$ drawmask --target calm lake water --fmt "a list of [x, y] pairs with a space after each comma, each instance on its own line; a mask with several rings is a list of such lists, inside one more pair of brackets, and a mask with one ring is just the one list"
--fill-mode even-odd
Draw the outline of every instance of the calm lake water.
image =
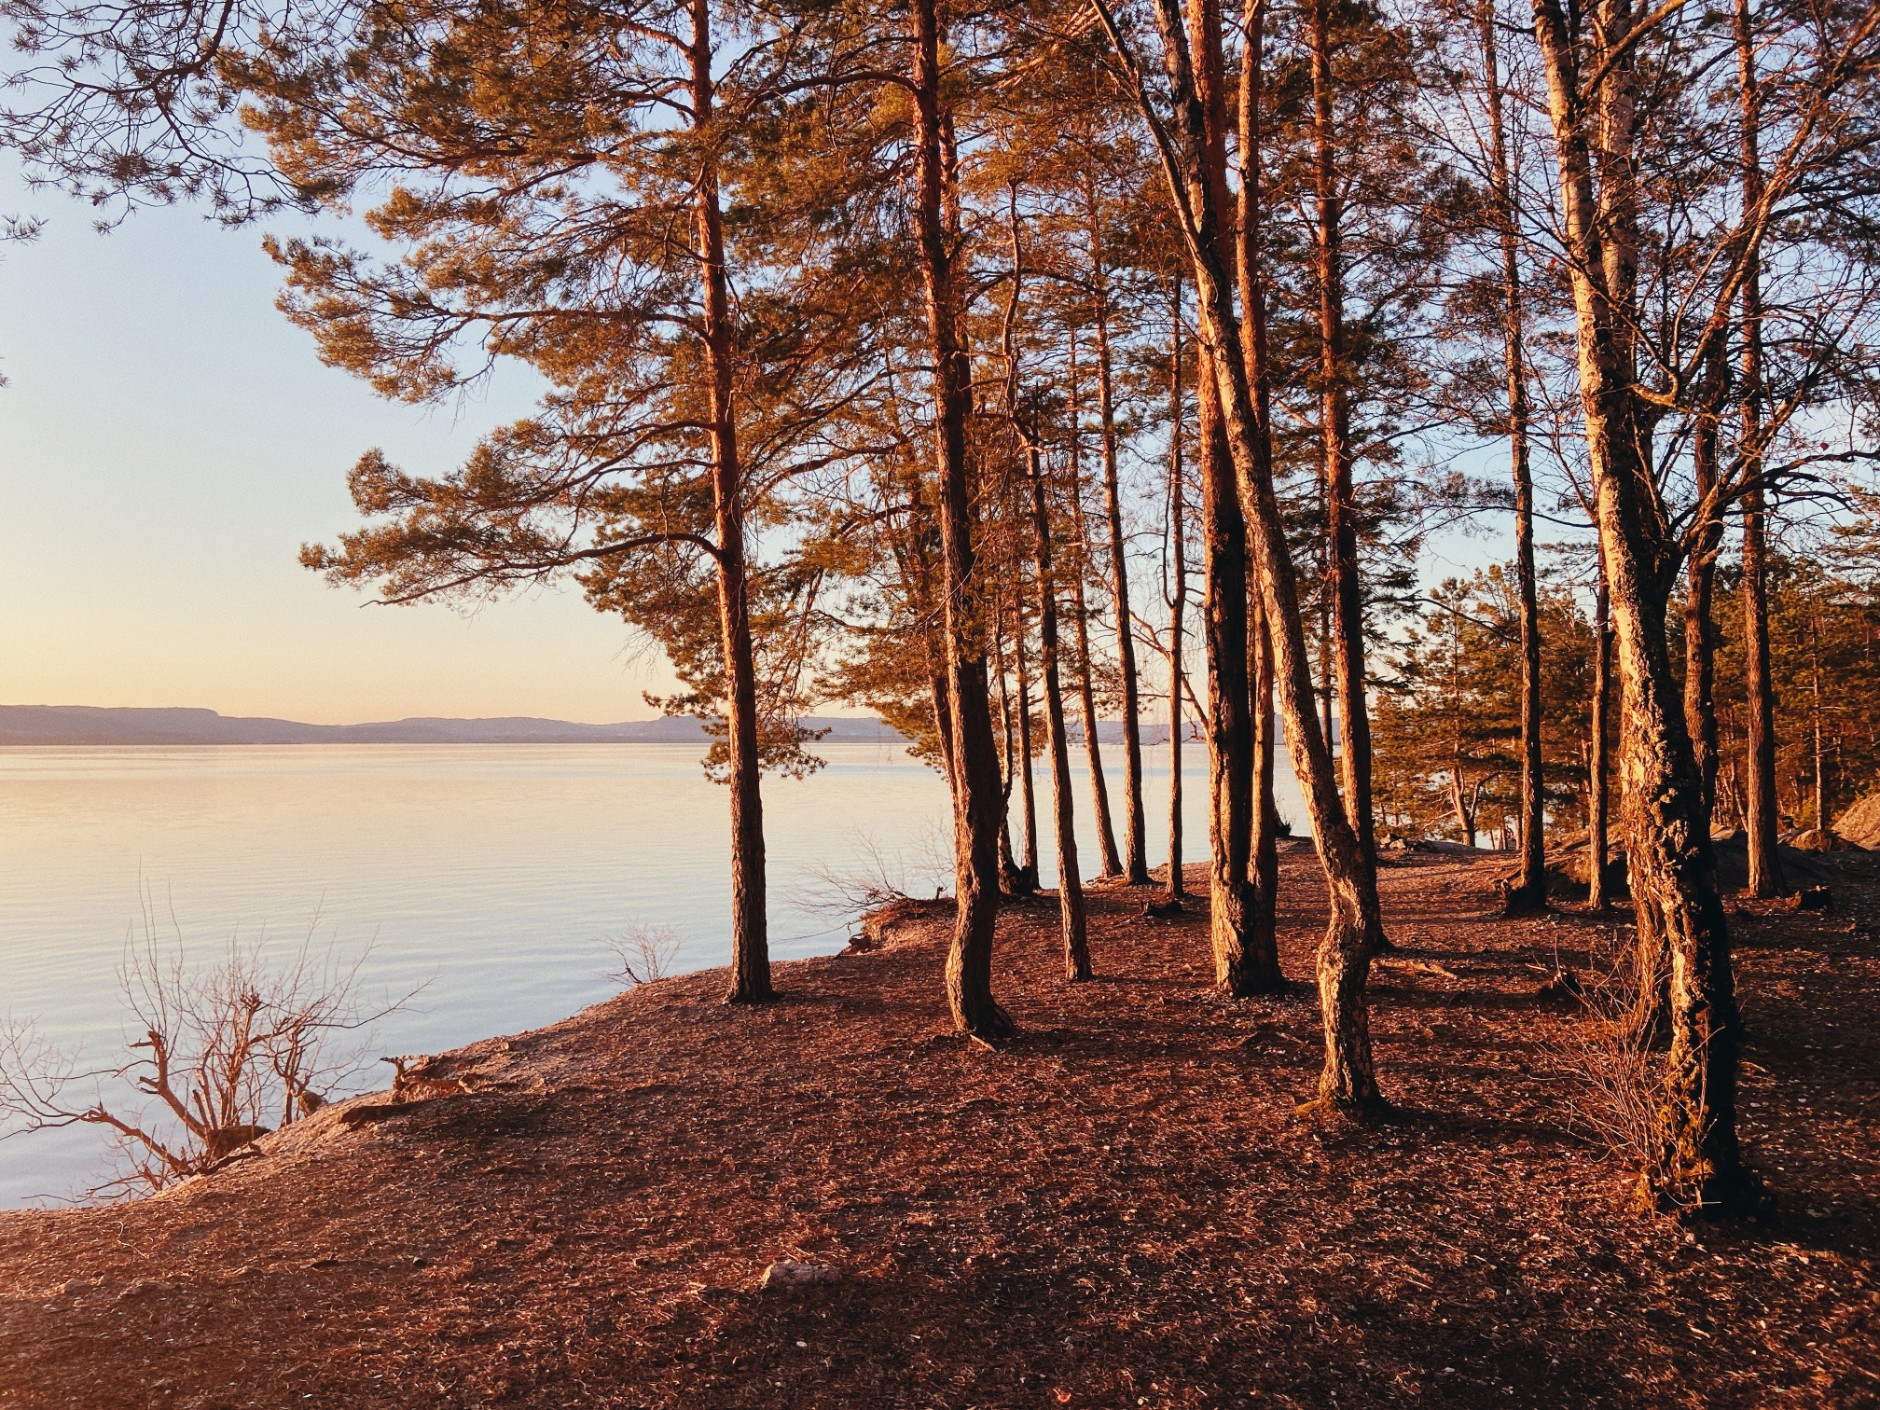
[[[116, 972], [149, 896], [164, 943], [209, 960], [233, 937], [265, 936], [285, 951], [312, 927], [344, 957], [369, 950], [362, 973], [367, 996], [424, 990], [371, 1033], [371, 1053], [431, 1052], [557, 1020], [616, 991], [607, 939], [637, 925], [666, 927], [680, 944], [675, 971], [727, 963], [726, 792], [703, 777], [697, 745], [362, 746], [213, 748], [0, 748], [0, 1013], [35, 1020], [42, 1034], [99, 1062], [120, 1051], [126, 1034]], [[822, 749], [829, 766], [806, 781], [765, 781], [773, 956], [785, 958], [840, 950], [853, 922], [826, 879], [882, 869], [914, 895], [951, 882], [948, 810], [943, 782], [897, 746], [841, 745]], [[102, 1133], [84, 1128], [0, 1140], [0, 1206], [62, 1198], [94, 1181], [106, 1165]], [[1206, 854], [1204, 745], [1185, 749], [1186, 851], [1191, 860]], [[1153, 864], [1165, 858], [1166, 750], [1153, 749], [1145, 785]], [[1087, 776], [1077, 776], [1085, 873], [1095, 871]], [[1048, 817], [1048, 772], [1039, 773], [1040, 813]], [[1120, 796], [1120, 751], [1105, 757]], [[1295, 793], [1281, 811], [1300, 817]], [[382, 1066], [363, 1085], [383, 1085]]]

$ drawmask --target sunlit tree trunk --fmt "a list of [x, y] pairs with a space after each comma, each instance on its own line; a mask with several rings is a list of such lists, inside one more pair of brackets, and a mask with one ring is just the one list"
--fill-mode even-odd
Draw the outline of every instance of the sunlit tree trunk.
[[965, 430], [972, 386], [968, 356], [959, 339], [959, 301], [955, 284], [953, 247], [945, 219], [939, 26], [935, 0], [913, 0], [913, 75], [918, 124], [917, 225], [935, 389], [935, 420], [948, 678], [957, 764], [954, 795], [957, 920], [946, 966], [945, 987], [953, 1019], [961, 1030], [991, 1040], [1007, 1035], [1013, 1025], [991, 992], [991, 961], [998, 902], [999, 773], [989, 714], [979, 587], [974, 570], [973, 515]]
[[[730, 789], [733, 959], [728, 1001], [759, 1004], [773, 997], [767, 938], [766, 873], [755, 663], [749, 611], [744, 493], [733, 403], [735, 335], [729, 303], [725, 245], [715, 153], [704, 160], [695, 193], [695, 231], [702, 287], [703, 329], [710, 381], [710, 434], [720, 633], [727, 677], [726, 737]], [[709, 129], [715, 102], [709, 4], [694, 0], [689, 54], [694, 126]]]
[[[1740, 1034], [1727, 932], [1702, 801], [1702, 784], [1684, 721], [1665, 633], [1672, 557], [1648, 495], [1653, 467], [1643, 455], [1645, 412], [1639, 404], [1628, 342], [1635, 324], [1628, 278], [1637, 265], [1636, 216], [1627, 168], [1631, 127], [1623, 112], [1587, 112], [1572, 33], [1560, 0], [1534, 0], [1535, 30], [1545, 72], [1561, 188], [1561, 231], [1574, 298], [1580, 384], [1622, 693], [1623, 773], [1628, 860], [1633, 896], [1654, 913], [1669, 960], [1670, 1047], [1655, 1148], [1643, 1174], [1643, 1191], [1659, 1205], [1737, 1212], [1754, 1204], [1758, 1186], [1742, 1162], [1736, 1135], [1736, 1088]], [[1610, 45], [1636, 22], [1626, 0], [1609, 0], [1595, 19]], [[1630, 55], [1610, 50], [1605, 105], [1626, 101]], [[1602, 181], [1596, 187], [1590, 132], [1596, 122], [1602, 147]]]
[[[1248, 572], [1246, 529], [1236, 471], [1214, 363], [1221, 357], [1240, 359], [1240, 347], [1206, 341], [1198, 351], [1207, 704], [1210, 754], [1210, 927], [1216, 988], [1236, 997], [1270, 991], [1280, 982], [1276, 967], [1248, 932], [1253, 803], [1253, 742], [1247, 674]], [[1196, 57], [1196, 98], [1205, 127], [1205, 174], [1216, 209], [1227, 213], [1225, 78], [1219, 0], [1194, 0], [1189, 12], [1190, 38]], [[1214, 233], [1216, 259], [1224, 270], [1231, 262], [1232, 225], [1224, 220]]]

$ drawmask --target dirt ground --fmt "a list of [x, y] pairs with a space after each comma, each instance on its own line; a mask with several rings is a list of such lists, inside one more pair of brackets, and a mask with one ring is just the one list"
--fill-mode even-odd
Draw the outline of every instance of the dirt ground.
[[[1534, 996], [1556, 961], [1579, 967], [1612, 929], [1586, 918], [1494, 919], [1493, 862], [1414, 855], [1385, 871], [1387, 919], [1402, 952], [1379, 963], [1372, 990], [1378, 1062], [1396, 1117], [1361, 1129], [1296, 1116], [1319, 1060], [1314, 997], [1228, 1002], [1209, 996], [1204, 918], [1143, 920], [1144, 891], [1092, 892], [1095, 983], [1061, 981], [1053, 904], [1014, 907], [1001, 922], [997, 985], [1024, 1032], [997, 1053], [952, 1036], [940, 1000], [943, 922], [903, 926], [890, 949], [781, 965], [782, 1002], [758, 1011], [723, 1006], [721, 973], [666, 979], [541, 1031], [476, 1044], [440, 1062], [437, 1093], [390, 1109], [384, 1095], [326, 1109], [219, 1174], [138, 1204], [0, 1215], [0, 1404], [25, 1407], [879, 1407], [1880, 1405], [1880, 1049], [1880, 854], [1828, 858], [1836, 909], [1734, 921], [1748, 1047], [1743, 1134], [1780, 1204], [1769, 1228], [1688, 1227], [1632, 1214], [1628, 1171], [1573, 1126], [1574, 1092], [1560, 1055], [1583, 1020], [1573, 1004]], [[1282, 951], [1290, 975], [1307, 976], [1324, 895], [1310, 853], [1286, 855]], [[760, 1274], [779, 1258], [835, 1269], [832, 1285], [759, 1289]]]

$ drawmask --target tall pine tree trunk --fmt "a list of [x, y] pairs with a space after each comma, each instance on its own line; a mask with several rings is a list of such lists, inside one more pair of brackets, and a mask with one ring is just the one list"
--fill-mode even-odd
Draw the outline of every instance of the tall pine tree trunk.
[[[1237, 136], [1240, 165], [1236, 274], [1242, 310], [1241, 351], [1252, 393], [1256, 441], [1252, 451], [1261, 476], [1270, 479], [1272, 460], [1271, 381], [1264, 270], [1263, 225], [1264, 5], [1251, 5], [1244, 10]], [[1247, 926], [1249, 947], [1262, 954], [1274, 977], [1279, 975], [1276, 934], [1278, 812], [1275, 797], [1275, 745], [1273, 725], [1273, 656], [1263, 592], [1256, 586], [1249, 594], [1248, 648], [1249, 708], [1253, 753], [1253, 777]], [[1239, 485], [1247, 520], [1258, 519], [1245, 481]]]
[[[1253, 817], [1253, 740], [1247, 672], [1248, 570], [1246, 527], [1215, 361], [1240, 358], [1239, 346], [1217, 347], [1209, 340], [1198, 351], [1207, 702], [1210, 755], [1210, 932], [1217, 989], [1235, 997], [1271, 991], [1280, 983], [1276, 965], [1249, 933], [1249, 886]], [[1217, 210], [1228, 210], [1226, 171], [1226, 90], [1219, 0], [1194, 0], [1189, 16], [1196, 67], [1196, 98], [1205, 128], [1205, 178]], [[1216, 231], [1214, 256], [1223, 269], [1231, 264], [1231, 225], [1225, 221]]]
[[959, 301], [955, 281], [953, 245], [947, 230], [937, 0], [913, 0], [913, 74], [918, 123], [917, 229], [934, 371], [936, 450], [948, 680], [957, 766], [953, 798], [957, 904], [955, 929], [946, 964], [945, 986], [952, 1017], [961, 1030], [989, 1040], [1009, 1034], [1012, 1022], [991, 993], [991, 962], [998, 903], [998, 840], [1001, 820], [1000, 779], [989, 714], [979, 585], [975, 573], [972, 500], [965, 440], [972, 384], [969, 358], [959, 338]]
[[1341, 755], [1345, 806], [1361, 849], [1374, 866], [1375, 844], [1372, 810], [1371, 749], [1365, 679], [1365, 620], [1356, 517], [1348, 355], [1344, 323], [1344, 267], [1341, 240], [1343, 204], [1337, 162], [1330, 0], [1313, 0], [1311, 40], [1315, 162], [1315, 256], [1318, 291], [1320, 411], [1327, 521], [1333, 672], [1342, 742]]
[[1165, 903], [1178, 904], [1184, 896], [1183, 855], [1183, 752], [1186, 732], [1183, 706], [1184, 636], [1187, 597], [1185, 476], [1183, 460], [1182, 329], [1183, 315], [1180, 275], [1175, 279], [1172, 306], [1169, 402], [1169, 459], [1168, 480], [1172, 584], [1169, 599], [1169, 743], [1170, 793], [1168, 818], [1169, 856]]
[[1505, 899], [1508, 914], [1530, 913], [1546, 909], [1541, 661], [1542, 649], [1534, 543], [1534, 504], [1529, 448], [1529, 406], [1525, 351], [1524, 307], [1518, 251], [1518, 210], [1507, 145], [1494, 6], [1490, 0], [1479, 11], [1496, 222], [1501, 256], [1504, 357], [1511, 464], [1515, 489], [1516, 569], [1522, 619], [1520, 869]]
[[[1736, 1134], [1736, 1084], [1741, 1035], [1726, 926], [1702, 803], [1702, 783], [1684, 721], [1665, 634], [1671, 554], [1647, 500], [1654, 466], [1644, 457], [1646, 409], [1639, 403], [1629, 344], [1636, 314], [1627, 280], [1637, 261], [1636, 214], [1627, 176], [1631, 123], [1608, 109], [1589, 115], [1580, 86], [1578, 55], [1561, 0], [1535, 0], [1535, 29], [1546, 77], [1560, 183], [1562, 225], [1575, 308], [1579, 378], [1621, 686], [1622, 767], [1630, 880], [1641, 909], [1649, 907], [1668, 955], [1670, 1048], [1654, 1149], [1642, 1174], [1642, 1191], [1658, 1205], [1737, 1213], [1755, 1204], [1759, 1186], [1742, 1162]], [[1602, 104], [1625, 101], [1631, 56], [1615, 43], [1635, 22], [1626, 0], [1610, 0], [1595, 20], [1608, 48]], [[1598, 123], [1603, 180], [1595, 184], [1590, 128]]]
[[[725, 664], [731, 817], [733, 959], [728, 1001], [759, 1004], [773, 997], [767, 938], [766, 873], [754, 649], [751, 635], [743, 480], [737, 442], [733, 387], [735, 336], [729, 304], [725, 246], [715, 154], [705, 160], [695, 194], [695, 224], [702, 289], [704, 338], [710, 377], [711, 455], [720, 633]], [[693, 0], [690, 66], [694, 125], [709, 128], [715, 99], [709, 7], [705, 0]]]

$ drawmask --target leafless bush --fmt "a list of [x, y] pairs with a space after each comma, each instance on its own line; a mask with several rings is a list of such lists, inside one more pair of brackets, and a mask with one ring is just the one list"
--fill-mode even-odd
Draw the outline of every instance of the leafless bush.
[[128, 1015], [128, 1062], [86, 1069], [77, 1054], [46, 1040], [29, 1020], [0, 1019], [0, 1138], [80, 1125], [101, 1126], [113, 1139], [118, 1164], [114, 1177], [86, 1192], [93, 1198], [118, 1197], [161, 1188], [203, 1172], [271, 1130], [315, 1111], [365, 1065], [369, 1026], [402, 1007], [415, 993], [374, 1005], [361, 999], [358, 977], [367, 952], [347, 961], [317, 939], [317, 918], [294, 948], [277, 957], [262, 934], [251, 942], [233, 938], [214, 962], [193, 965], [172, 921], [173, 942], [161, 941], [147, 897], [141, 932], [127, 944], [118, 980]]
[[652, 983], [666, 977], [681, 948], [681, 940], [670, 927], [635, 923], [621, 934], [604, 942], [615, 957], [615, 967], [608, 972], [609, 978], [630, 988]]
[[[935, 878], [947, 875], [951, 863], [940, 864], [931, 837], [912, 868], [901, 853], [891, 858], [871, 835], [856, 831], [852, 838], [853, 861], [841, 869], [821, 864], [812, 869], [815, 881], [805, 897], [807, 908], [848, 920], [896, 901], [911, 898], [922, 882], [935, 883]], [[940, 896], [942, 887], [934, 883], [934, 896]]]
[[1638, 979], [1633, 951], [1617, 944], [1595, 961], [1588, 979], [1582, 980], [1579, 996], [1584, 1011], [1555, 1048], [1567, 1082], [1572, 1125], [1588, 1134], [1634, 1169], [1646, 1169], [1656, 1157], [1659, 1114], [1663, 1096], [1663, 1059], [1652, 1045], [1650, 1030], [1637, 1022]]

